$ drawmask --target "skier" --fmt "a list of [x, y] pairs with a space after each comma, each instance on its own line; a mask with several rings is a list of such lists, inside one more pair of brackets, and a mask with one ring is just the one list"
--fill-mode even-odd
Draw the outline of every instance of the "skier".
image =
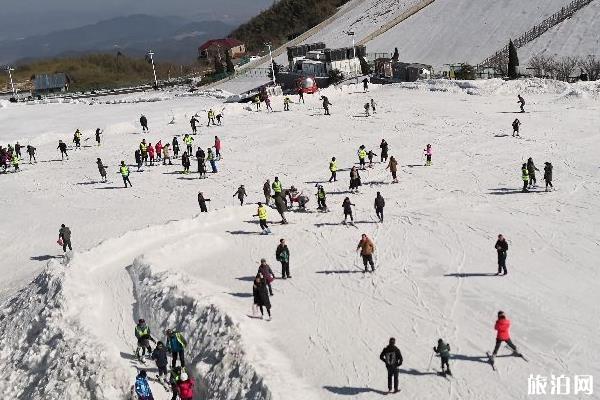
[[129, 177], [130, 172], [128, 166], [126, 166], [124, 161], [121, 161], [119, 172], [121, 173], [125, 186], [126, 189], [127, 187], [128, 182], [131, 188], [132, 186]]
[[261, 320], [264, 316], [263, 307], [267, 308], [266, 309], [270, 321], [271, 318], [271, 305], [270, 301], [269, 294], [267, 287], [266, 279], [259, 273], [255, 278], [253, 284], [253, 301], [254, 305], [260, 309], [261, 315]]
[[199, 178], [201, 179], [206, 177], [205, 153], [204, 150], [199, 147], [198, 146], [198, 150], [196, 152], [196, 156], [198, 167]]
[[317, 195], [318, 210], [323, 211], [323, 212], [327, 211], [326, 200], [326, 193], [322, 185], [318, 185]]
[[105, 167], [102, 162], [100, 158], [97, 158], [97, 165], [102, 181], [105, 182], [107, 181], [107, 176]]
[[376, 102], [375, 104], [374, 99], [371, 99], [370, 102], [371, 107], [373, 115], [374, 114], [376, 113]]
[[61, 153], [61, 161], [63, 161], [65, 156], [66, 157], [68, 161], [69, 158], [67, 152], [67, 145], [61, 140], [59, 140], [59, 143], [57, 149], [59, 149]]
[[74, 144], [75, 142], [75, 147], [76, 149], [80, 149], [81, 133], [79, 129], [77, 129], [74, 134], [73, 141]]
[[265, 258], [261, 259], [259, 267], [258, 266], [257, 276], [262, 276], [265, 280], [270, 296], [273, 296], [273, 292], [272, 290], [271, 283], [275, 278], [275, 276], [272, 270], [268, 264], [267, 265]]
[[370, 115], [369, 111], [370, 105], [370, 103], [368, 102], [364, 104], [365, 114], [366, 117], [369, 117]]
[[185, 174], [189, 174], [190, 162], [189, 156], [187, 151], [184, 151], [183, 155], [182, 156], [182, 165], [184, 169], [183, 173]]
[[372, 168], [373, 158], [373, 157], [378, 155], [371, 150], [369, 150], [367, 154], [367, 157], [369, 161], [369, 168]]
[[253, 99], [253, 103], [254, 103], [256, 107], [256, 111], [258, 112], [260, 110], [261, 106], [261, 101], [259, 95], [256, 95]]
[[35, 155], [36, 149], [34, 146], [28, 145], [27, 146], [26, 151], [29, 156], [29, 163], [32, 164], [32, 158], [34, 162], [37, 163], [37, 161]]
[[180, 400], [192, 400], [194, 396], [194, 382], [192, 378], [188, 376], [187, 372], [182, 372], [179, 380], [177, 384], [177, 392], [179, 396]]
[[97, 143], [97, 146], [101, 146], [101, 136], [103, 132], [102, 131], [100, 128], [97, 128], [95, 132], [95, 139]]
[[143, 357], [147, 355], [151, 357], [152, 349], [150, 345], [150, 341], [155, 342], [154, 338], [152, 338], [150, 329], [146, 324], [144, 319], [139, 319], [134, 331], [135, 336], [137, 340], [136, 356], [138, 360], [143, 362]]
[[392, 379], [394, 386], [394, 393], [398, 393], [398, 376], [399, 372], [398, 368], [402, 365], [403, 359], [400, 350], [396, 347], [395, 342], [395, 338], [389, 338], [389, 344], [382, 351], [380, 355], [380, 360], [384, 362], [387, 370], [388, 376], [388, 391], [392, 393]]
[[210, 108], [207, 114], [208, 123], [207, 121], [207, 128], [212, 122], [212, 125], [216, 125], [215, 122], [215, 114], [213, 110], [211, 109]]
[[152, 166], [154, 165], [155, 153], [155, 149], [153, 145], [149, 141], [147, 148], [147, 150], [150, 162], [150, 166]]
[[148, 382], [147, 378], [147, 374], [145, 370], [141, 370], [136, 377], [135, 384], [135, 391], [138, 400], [154, 400], [151, 389]]
[[65, 224], [61, 224], [61, 228], [59, 230], [59, 243], [62, 243], [63, 251], [65, 253], [68, 246], [70, 252], [71, 250], [72, 252], [71, 239], [71, 232], [70, 228], [65, 226]]
[[178, 331], [174, 329], [167, 329], [166, 333], [167, 337], [166, 344], [167, 342], [167, 351], [171, 352], [172, 358], [172, 368], [175, 368], [178, 357], [182, 368], [185, 367], [184, 351], [187, 343], [182, 334]]
[[167, 385], [167, 369], [168, 363], [167, 354], [167, 350], [162, 341], [158, 341], [156, 346], [151, 355], [151, 358], [155, 361], [158, 371], [158, 379], [163, 385]]
[[524, 193], [529, 192], [528, 188], [529, 180], [529, 175], [526, 163], [523, 163], [521, 172], [522, 172], [523, 187], [522, 192]]
[[209, 162], [211, 166], [211, 172], [213, 173], [217, 173], [218, 171], [216, 163], [215, 156], [211, 148], [208, 148], [207, 151], [206, 158]]
[[364, 145], [361, 145], [358, 150], [357, 153], [358, 156], [360, 169], [365, 170], [365, 162], [367, 155], [367, 153]]
[[381, 150], [380, 161], [380, 162], [384, 162], [387, 161], [388, 157], [388, 147], [389, 149], [388, 143], [384, 140], [386, 139], [382, 139], [380, 146], [379, 146]]
[[178, 158], [179, 150], [180, 152], [179, 143], [177, 137], [174, 137], [172, 141], [173, 150], [175, 159]]
[[380, 192], [377, 192], [376, 198], [375, 198], [374, 202], [374, 206], [376, 213], [377, 217], [378, 217], [380, 222], [383, 222], [383, 210], [385, 206], [385, 201]]
[[509, 319], [507, 319], [503, 311], [498, 311], [498, 318], [495, 324], [494, 329], [497, 331], [496, 342], [491, 358], [493, 360], [497, 353], [502, 342], [506, 342], [507, 345], [513, 350], [513, 354], [517, 356], [522, 356], [518, 351], [517, 347], [513, 343], [510, 337], [510, 327], [511, 323]]
[[192, 154], [193, 148], [192, 150], [192, 146], [194, 139], [191, 135], [185, 134], [183, 140], [187, 147], [187, 151], [188, 155]]
[[506, 240], [502, 234], [498, 234], [498, 239], [495, 245], [495, 249], [497, 250], [498, 260], [498, 271], [495, 275], [500, 275], [502, 271], [504, 276], [507, 274], [506, 261], [508, 248], [508, 244]]
[[362, 257], [364, 268], [364, 272], [368, 272], [367, 264], [371, 266], [371, 272], [374, 272], [374, 267], [373, 254], [375, 250], [375, 247], [372, 241], [368, 238], [366, 234], [363, 233], [359, 242], [356, 251], [360, 250], [360, 254]]
[[290, 111], [289, 105], [290, 103], [290, 99], [287, 95], [284, 99], [284, 111]]
[[520, 112], [523, 113], [525, 112], [524, 107], [525, 105], [525, 101], [523, 97], [519, 94], [517, 103], [520, 103]]
[[15, 154], [20, 158], [22, 157], [21, 150], [22, 147], [18, 141], [17, 141], [14, 147]]
[[334, 157], [333, 156], [329, 164], [329, 169], [331, 173], [331, 176], [328, 182], [337, 181], [337, 179], [336, 175], [338, 167], [337, 166], [336, 158]]
[[426, 162], [425, 166], [431, 166], [432, 162], [432, 148], [431, 144], [427, 144], [425, 150], [424, 148], [424, 153], [426, 157]]
[[204, 198], [203, 194], [204, 193], [200, 192], [198, 194], [198, 201], [200, 208], [201, 212], [207, 212], [206, 202], [212, 200]]
[[362, 82], [363, 84], [363, 91], [366, 92], [368, 91], [368, 86], [369, 82], [368, 78], [364, 78]]
[[302, 88], [298, 88], [298, 92], [299, 98], [298, 103], [300, 103], [300, 100], [304, 105], [305, 103], [304, 96], [304, 92]]
[[167, 159], [169, 165], [173, 165], [172, 164], [170, 153], [170, 149], [171, 145], [168, 143], [166, 143], [163, 148], [163, 165], [166, 165]]
[[291, 278], [289, 270], [289, 263], [290, 253], [287, 245], [286, 244], [284, 239], [282, 237], [279, 244], [276, 249], [276, 260], [281, 263], [282, 271], [282, 279]]
[[221, 146], [221, 142], [218, 136], [215, 136], [214, 141], [215, 155], [218, 161], [219, 160], [221, 159], [221, 152], [220, 154]]
[[347, 197], [343, 200], [342, 207], [343, 207], [344, 219], [343, 223], [345, 224], [348, 216], [350, 217], [352, 224], [353, 222], [353, 214], [352, 209], [351, 207], [355, 205], [350, 201], [349, 197]]
[[[172, 395], [171, 400], [177, 400], [178, 396], [178, 392], [177, 383], [180, 381], [182, 373], [182, 368], [180, 367], [175, 367], [170, 369], [169, 378], [169, 383], [171, 387]], [[183, 373], [187, 373], [184, 367], [183, 372]]]
[[259, 225], [262, 230], [262, 234], [267, 234], [271, 233], [271, 232], [267, 224], [267, 211], [265, 206], [260, 202], [258, 202], [258, 207], [257, 212], [258, 213], [253, 216], [258, 216], [259, 220]]
[[390, 169], [391, 174], [393, 179], [392, 183], [398, 183], [397, 174], [397, 164], [398, 164], [394, 156], [391, 156], [387, 167], [386, 168], [386, 169]]
[[148, 163], [148, 146], [145, 139], [143, 139], [140, 144], [139, 147], [139, 148], [141, 155], [141, 160], [147, 167]]
[[512, 124], [513, 132], [512, 136], [515, 137], [515, 136], [520, 137], [519, 132], [519, 130], [521, 123], [517, 117], [513, 122]]
[[161, 161], [162, 159], [162, 153], [163, 147], [162, 142], [160, 139], [155, 145], [155, 149], [156, 159], [157, 161]]
[[269, 205], [271, 197], [271, 186], [269, 178], [263, 185], [263, 193], [265, 197], [265, 202], [268, 206]]
[[141, 151], [138, 147], [136, 150], [134, 154], [135, 160], [137, 167], [137, 171], [139, 172], [142, 165], [142, 160]]
[[349, 189], [353, 192], [358, 192], [358, 187], [362, 185], [361, 183], [361, 179], [359, 173], [359, 172], [356, 166], [353, 166], [350, 171], [350, 184]]
[[197, 132], [197, 128], [196, 124], [200, 122], [199, 121], [194, 114], [190, 120], [190, 124], [192, 131], [193, 134], [196, 134]]
[[141, 127], [142, 127], [142, 131], [145, 132], [149, 130], [148, 126], [148, 122], [146, 116], [142, 114], [139, 119]]
[[232, 197], [233, 197], [237, 196], [241, 206], [243, 206], [244, 202], [244, 197], [247, 197], [246, 191], [245, 190], [244, 185], [240, 185], [236, 192], [234, 193]]
[[323, 108], [325, 112], [325, 115], [330, 115], [329, 108], [332, 104], [331, 104], [326, 96], [321, 96], [322, 104]]
[[552, 179], [552, 173], [553, 167], [551, 163], [549, 162], [545, 162], [544, 171], [544, 179], [546, 184], [544, 185], [546, 186], [545, 191], [549, 191], [548, 186], [550, 186], [551, 190], [553, 190]]
[[11, 164], [12, 164], [14, 168], [14, 172], [16, 172], [20, 170], [19, 167], [20, 160], [19, 156], [15, 153], [12, 157], [11, 160]]
[[216, 116], [217, 123], [219, 126], [223, 124], [222, 123], [221, 120], [223, 119], [223, 115], [222, 113], [218, 113]]
[[[437, 343], [437, 346], [433, 348], [433, 349], [436, 354], [440, 354], [441, 364], [441, 368], [442, 374], [452, 375], [449, 367], [450, 349], [450, 344], [446, 343], [440, 338]], [[444, 366], [446, 368], [444, 371]]]
[[529, 178], [529, 187], [532, 188], [537, 187], [537, 183], [535, 173], [535, 171], [539, 171], [539, 170], [535, 165], [531, 157], [529, 157], [527, 163], [527, 167]]
[[280, 182], [278, 177], [277, 176], [274, 178], [274, 182], [272, 184], [272, 188], [274, 192], [274, 196], [272, 197], [282, 196], [282, 183]]
[[287, 211], [287, 206], [285, 197], [281, 195], [278, 195], [274, 197], [275, 206], [282, 219], [281, 224], [286, 224], [288, 223], [285, 217], [285, 211]]
[[266, 107], [267, 111], [269, 111], [273, 112], [273, 110], [271, 106], [271, 101], [269, 97], [266, 97], [265, 100]]

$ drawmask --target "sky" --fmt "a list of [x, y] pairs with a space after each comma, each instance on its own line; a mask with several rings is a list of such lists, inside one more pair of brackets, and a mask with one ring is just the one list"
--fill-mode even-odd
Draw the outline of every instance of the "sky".
[[167, 16], [183, 16], [195, 21], [208, 20], [219, 20], [236, 24], [242, 23], [271, 5], [276, 0], [122, 0], [0, 0], [0, 40], [11, 39], [46, 33], [53, 31], [77, 27], [97, 22], [105, 19], [133, 14], [143, 14]]

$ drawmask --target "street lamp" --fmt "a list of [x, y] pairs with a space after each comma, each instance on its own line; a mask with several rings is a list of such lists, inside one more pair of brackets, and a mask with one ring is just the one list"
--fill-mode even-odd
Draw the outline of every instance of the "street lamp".
[[269, 50], [270, 59], [272, 76], [273, 85], [276, 85], [276, 80], [273, 62], [271, 47], [272, 46], [271, 43], [265, 43], [265, 46], [267, 46]]
[[8, 73], [12, 91], [14, 96], [18, 99], [19, 97], [13, 82], [12, 76], [12, 72], [15, 69], [9, 66], [6, 66], [4, 70]]
[[154, 52], [150, 50], [147, 54], [150, 58], [151, 63], [153, 71], [154, 78], [155, 84], [155, 88], [158, 89], [157, 76], [156, 77], [155, 67], [153, 59]]

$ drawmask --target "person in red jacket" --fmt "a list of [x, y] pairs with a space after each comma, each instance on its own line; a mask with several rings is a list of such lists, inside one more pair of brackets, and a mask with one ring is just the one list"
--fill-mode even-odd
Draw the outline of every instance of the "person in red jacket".
[[213, 146], [215, 149], [215, 155], [219, 161], [222, 157], [221, 156], [220, 149], [221, 151], [221, 142], [217, 135], [216, 137], [215, 135], [214, 146]]
[[192, 378], [188, 376], [186, 372], [181, 372], [180, 379], [177, 384], [177, 391], [181, 400], [192, 400], [194, 395], [194, 382]]
[[492, 355], [496, 356], [497, 353], [502, 342], [506, 342], [508, 346], [512, 349], [515, 355], [520, 355], [516, 347], [511, 340], [510, 335], [510, 320], [506, 318], [506, 317], [503, 311], [498, 311], [498, 318], [495, 324], [494, 328], [497, 332], [496, 343]]
[[162, 145], [162, 141], [160, 141], [155, 144], [156, 156], [157, 161], [161, 161], [162, 159], [162, 153], [164, 146]]
[[154, 161], [155, 157], [155, 149], [151, 143], [148, 144], [148, 149], [147, 149], [150, 161], [150, 165], [153, 166]]

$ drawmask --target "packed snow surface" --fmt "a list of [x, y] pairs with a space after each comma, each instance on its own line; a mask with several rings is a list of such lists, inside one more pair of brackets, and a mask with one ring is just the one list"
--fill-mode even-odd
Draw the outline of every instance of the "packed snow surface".
[[[385, 368], [377, 357], [393, 335], [405, 359], [400, 371], [401, 397], [415, 399], [526, 399], [529, 375], [600, 375], [598, 294], [600, 243], [600, 179], [597, 150], [600, 146], [600, 86], [594, 82], [571, 84], [533, 79], [514, 81], [429, 81], [386, 86], [371, 85], [368, 94], [354, 86], [322, 91], [332, 103], [332, 115], [324, 117], [317, 94], [283, 112], [283, 98], [272, 98], [274, 113], [256, 112], [246, 104], [224, 104], [219, 94], [190, 95], [174, 91], [81, 101], [3, 105], [0, 111], [0, 143], [32, 144], [38, 148], [38, 164], [28, 164], [26, 156], [19, 173], [0, 174], [1, 227], [6, 239], [1, 249], [0, 391], [2, 399], [125, 399], [140, 365], [133, 356], [135, 320], [145, 317], [157, 339], [164, 339], [165, 328], [176, 327], [188, 338], [187, 359], [199, 384], [197, 399], [376, 399], [387, 389]], [[133, 188], [123, 189], [117, 166], [122, 159], [133, 165], [133, 153], [142, 138], [152, 143], [189, 132], [189, 118], [197, 113], [202, 124], [210, 107], [225, 114], [223, 126], [200, 126], [193, 145], [208, 148], [217, 134], [224, 145], [218, 173], [200, 181], [197, 174], [181, 174], [180, 158], [171, 166], [131, 167]], [[308, 213], [288, 212], [289, 225], [280, 225], [276, 210], [269, 209], [272, 236], [259, 236], [255, 203], [263, 199], [262, 184], [277, 175], [286, 187], [294, 185], [310, 197]], [[285, 238], [291, 253], [291, 280], [274, 280], [273, 321], [252, 318], [252, 281], [261, 257], [281, 276], [273, 254], [280, 238]], [[384, 164], [377, 162], [361, 174], [363, 184], [359, 194], [348, 193], [348, 173], [361, 143], [378, 154], [382, 137], [399, 163], [399, 184], [393, 184]], [[512, 339], [530, 362], [515, 357], [503, 346], [492, 371], [485, 354], [494, 346], [496, 311], [503, 310], [512, 322]], [[546, 160], [554, 164], [554, 192], [543, 192], [543, 172], [537, 173], [538, 189], [521, 194], [521, 165], [531, 156], [540, 170]], [[377, 271], [365, 275], [355, 249], [362, 232], [374, 239]], [[451, 344], [453, 378], [438, 377], [439, 359], [431, 351], [440, 336]], [[509, 239], [508, 276], [497, 277], [494, 242], [500, 232]], [[75, 128], [83, 130], [83, 149], [69, 151], [70, 159], [61, 162], [56, 146], [59, 138], [70, 144]], [[71, 227], [74, 252], [66, 258], [55, 242], [61, 222]], [[341, 202], [347, 195], [355, 205], [355, 225], [342, 225]], [[330, 213], [316, 213], [315, 183], [324, 183]], [[379, 190], [386, 200], [385, 223], [377, 223], [372, 201]], [[171, 398], [155, 380], [151, 361], [146, 363], [157, 400]], [[339, 162], [338, 182], [328, 183], [328, 162], [334, 155]], [[247, 205], [241, 207], [232, 194], [243, 183], [248, 193]], [[107, 166], [108, 183], [100, 182], [95, 162], [99, 156]], [[208, 213], [198, 214], [197, 191], [210, 198]], [[433, 166], [423, 167], [423, 150], [428, 142], [433, 145]], [[377, 104], [377, 114], [365, 118], [362, 105], [372, 98]], [[151, 132], [141, 135], [138, 120], [141, 113], [147, 115]], [[525, 96], [527, 113], [517, 113], [516, 93]], [[521, 119], [521, 139], [511, 137], [513, 119]], [[102, 147], [95, 146], [93, 133], [98, 126], [104, 130]]]

